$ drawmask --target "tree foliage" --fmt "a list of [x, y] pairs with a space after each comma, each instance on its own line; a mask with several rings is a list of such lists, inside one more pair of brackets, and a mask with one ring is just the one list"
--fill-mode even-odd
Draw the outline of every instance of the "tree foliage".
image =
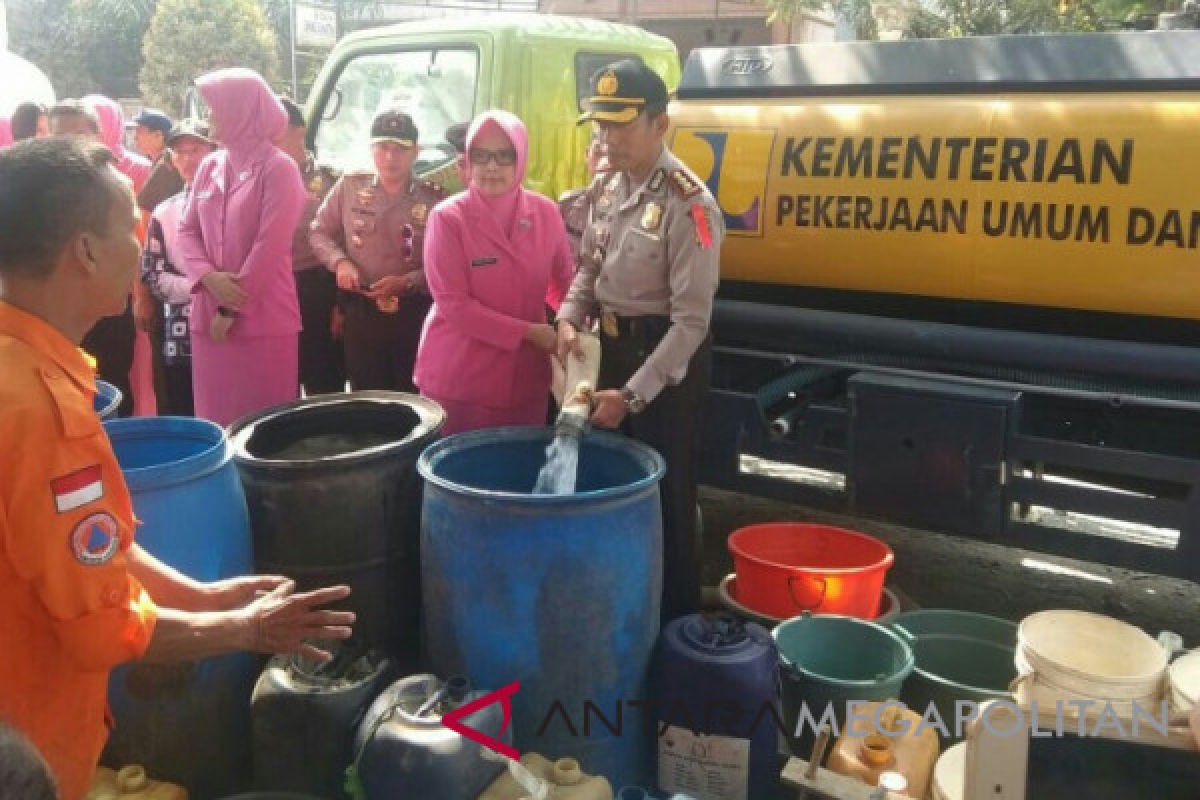
[[1171, 0], [933, 0], [932, 4], [914, 0], [904, 34], [906, 38], [933, 38], [1001, 34], [1026, 34], [1119, 29], [1129, 19], [1140, 14], [1160, 12], [1171, 5]]
[[257, 0], [159, 0], [144, 43], [140, 83], [145, 102], [176, 114], [180, 113], [184, 95], [194, 79], [205, 72], [225, 67], [240, 66], [256, 70], [270, 82], [277, 80], [279, 61], [276, 38]]
[[84, 60], [79, 57], [79, 41], [78, 28], [70, 13], [73, 0], [8, 0], [9, 43], [12, 51], [32, 62], [46, 73], [59, 96], [79, 96], [92, 90], [96, 84]]
[[816, 12], [831, 11], [846, 22], [854, 33], [856, 39], [872, 40], [878, 38], [878, 29], [870, 0], [764, 0], [768, 11], [766, 22], [768, 26], [781, 22], [789, 32], [789, 42], [792, 23], [796, 16], [805, 12]]

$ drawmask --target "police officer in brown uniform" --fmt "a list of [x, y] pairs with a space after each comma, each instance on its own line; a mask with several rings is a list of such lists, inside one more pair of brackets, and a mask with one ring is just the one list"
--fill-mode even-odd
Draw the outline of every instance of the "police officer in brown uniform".
[[700, 604], [700, 547], [696, 508], [699, 447], [699, 418], [711, 375], [710, 315], [719, 277], [719, 252], [724, 232], [723, 219], [714, 200], [701, 181], [665, 147], [667, 90], [659, 75], [635, 60], [625, 60], [599, 70], [593, 77], [581, 121], [592, 120], [612, 171], [597, 176], [589, 190], [593, 198], [581, 243], [579, 271], [558, 316], [559, 356], [566, 359], [577, 349], [577, 331], [598, 318], [602, 344], [600, 388], [594, 396], [593, 424], [621, 428], [662, 453], [668, 467], [661, 488], [664, 525], [664, 586], [662, 618], [666, 620], [696, 610]]
[[302, 324], [299, 342], [299, 378], [306, 395], [311, 395], [344, 391], [346, 379], [342, 345], [339, 337], [335, 338], [333, 330], [337, 291], [334, 277], [314, 252], [309, 240], [310, 226], [326, 197], [337, 182], [338, 174], [330, 167], [318, 164], [314, 154], [307, 150], [305, 117], [299, 106], [288, 97], [280, 97], [289, 118], [287, 131], [275, 143], [280, 150], [292, 157], [300, 168], [307, 193], [305, 208], [293, 239], [292, 259]]
[[411, 169], [417, 153], [418, 131], [409, 115], [398, 111], [385, 111], [376, 116], [371, 131], [375, 171], [348, 173], [336, 183], [311, 224], [310, 242], [317, 257], [335, 274], [345, 318], [343, 336], [347, 372], [352, 388], [415, 391], [412, 372], [423, 321], [431, 304], [423, 269], [422, 253], [426, 219], [431, 209], [445, 196], [440, 186], [413, 178]]
[[[572, 254], [578, 262], [583, 233], [589, 223], [589, 217], [592, 200], [591, 191], [592, 185], [585, 187], [568, 190], [560, 195], [558, 202], [571, 247]], [[598, 172], [607, 172], [609, 168], [600, 143], [595, 133], [589, 142], [586, 154], [589, 181], [593, 180]]]

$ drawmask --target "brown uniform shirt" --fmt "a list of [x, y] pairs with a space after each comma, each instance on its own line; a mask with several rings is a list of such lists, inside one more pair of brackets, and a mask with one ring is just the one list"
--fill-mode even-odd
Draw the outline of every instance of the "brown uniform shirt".
[[724, 234], [723, 217], [714, 199], [702, 182], [665, 147], [645, 183], [632, 187], [629, 176], [620, 172], [599, 176], [589, 189], [592, 198], [580, 246], [579, 271], [557, 316], [583, 328], [585, 320], [607, 310], [622, 316], [670, 316], [671, 323], [665, 336], [626, 385], [649, 403], [665, 386], [679, 384], [686, 374], [689, 361], [708, 334], [714, 296], [719, 282], [719, 253]]
[[332, 168], [318, 165], [310, 152], [303, 173], [303, 178], [307, 193], [305, 208], [293, 240], [293, 270], [297, 272], [324, 266], [323, 262], [318, 258], [309, 241], [310, 227], [321, 205], [337, 181], [338, 175]]
[[310, 244], [318, 259], [333, 271], [341, 259], [348, 258], [358, 267], [362, 283], [367, 286], [386, 276], [414, 273], [417, 289], [428, 291], [423, 269], [423, 248], [426, 222], [429, 212], [446, 195], [439, 185], [413, 178], [406, 189], [395, 195], [387, 194], [373, 172], [353, 172], [339, 179], [320, 207], [310, 227]]

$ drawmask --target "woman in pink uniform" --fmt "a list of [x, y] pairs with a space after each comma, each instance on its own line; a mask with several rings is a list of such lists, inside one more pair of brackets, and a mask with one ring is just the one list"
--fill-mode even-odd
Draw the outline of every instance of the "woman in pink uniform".
[[[82, 98], [81, 102], [96, 116], [100, 129], [100, 138], [117, 160], [116, 168], [132, 181], [135, 193], [140, 191], [148, 178], [152, 165], [146, 158], [125, 148], [123, 143], [125, 131], [124, 112], [118, 102], [104, 95], [92, 94]], [[139, 416], [152, 416], [158, 412], [154, 384], [152, 347], [145, 325], [139, 322], [133, 333], [131, 365], [128, 375], [128, 386], [132, 389], [133, 413]], [[154, 307], [146, 308], [143, 304], [150, 300], [140, 283], [135, 282], [133, 310], [135, 322]], [[101, 320], [98, 328], [115, 328], [123, 323], [116, 319]], [[148, 225], [148, 215], [143, 215], [143, 226]], [[145, 241], [144, 233], [138, 236]]]
[[125, 148], [123, 143], [125, 134], [124, 113], [119, 103], [105, 95], [93, 94], [82, 97], [81, 102], [96, 115], [100, 126], [100, 138], [117, 160], [117, 169], [133, 181], [135, 192], [140, 191], [149, 176], [152, 166], [148, 159]]
[[423, 332], [413, 377], [423, 394], [439, 403], [448, 414], [444, 434], [496, 426], [545, 424], [551, 375], [548, 355], [555, 350], [554, 330], [547, 322], [545, 306], [556, 309], [571, 283], [574, 267], [564, 226], [555, 202], [521, 187], [527, 161], [527, 132], [519, 117], [504, 111], [488, 111], [476, 118], [466, 136], [468, 189], [440, 203], [428, 217], [424, 253], [426, 277], [434, 302]]
[[296, 162], [273, 146], [288, 124], [287, 111], [263, 79], [250, 69], [232, 68], [209, 73], [195, 82], [210, 111], [211, 136], [225, 147], [206, 157], [198, 169], [177, 235], [186, 275], [192, 281], [194, 296], [191, 319], [193, 386], [196, 415], [226, 425], [240, 417], [298, 396], [298, 337], [300, 319], [291, 264], [292, 238], [305, 204], [306, 192]]

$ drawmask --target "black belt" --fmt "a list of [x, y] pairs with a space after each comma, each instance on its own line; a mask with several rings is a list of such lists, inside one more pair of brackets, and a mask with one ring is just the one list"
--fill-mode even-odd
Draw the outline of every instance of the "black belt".
[[601, 314], [601, 323], [600, 327], [602, 336], [609, 339], [619, 339], [626, 338], [640, 340], [660, 339], [665, 335], [671, 324], [671, 317], [664, 315], [644, 315], [630, 316], [620, 315], [610, 311], [606, 311]]

